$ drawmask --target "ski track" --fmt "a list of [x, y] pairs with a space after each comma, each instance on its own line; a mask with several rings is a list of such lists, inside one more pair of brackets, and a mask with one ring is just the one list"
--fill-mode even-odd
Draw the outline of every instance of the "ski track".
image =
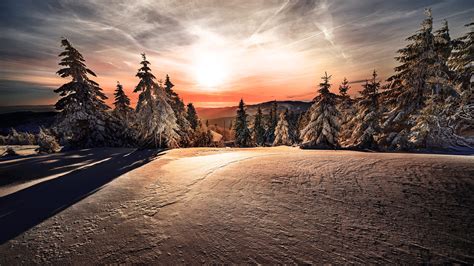
[[248, 263], [252, 264], [273, 263], [399, 264], [418, 263], [474, 263], [472, 224], [474, 219], [474, 158], [467, 156], [459, 156], [365, 153], [342, 151], [311, 151], [280, 147], [248, 149], [180, 149], [170, 151], [165, 155], [112, 181], [104, 188], [6, 243], [0, 246], [0, 264], [37, 263], [70, 263], [75, 264], [160, 262], [165, 263]]

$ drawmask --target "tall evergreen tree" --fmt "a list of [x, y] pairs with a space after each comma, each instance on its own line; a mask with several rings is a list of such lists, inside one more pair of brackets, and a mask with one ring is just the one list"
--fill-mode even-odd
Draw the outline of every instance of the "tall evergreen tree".
[[236, 146], [243, 147], [247, 147], [251, 145], [251, 135], [248, 127], [247, 120], [247, 115], [244, 102], [242, 98], [239, 103], [239, 106], [237, 112], [237, 116], [235, 122], [235, 142]]
[[473, 86], [474, 62], [474, 21], [464, 26], [469, 28], [467, 33], [461, 37], [453, 41], [454, 51], [452, 51], [451, 56], [449, 62], [451, 67], [456, 73], [456, 80], [460, 85], [460, 91], [472, 91]]
[[340, 94], [343, 98], [345, 98], [349, 97], [347, 92], [350, 88], [348, 80], [344, 77], [342, 84], [339, 86], [339, 90]]
[[458, 96], [451, 81], [453, 80], [454, 76], [448, 65], [448, 61], [450, 57], [452, 50], [453, 46], [452, 41], [450, 37], [448, 24], [445, 19], [441, 28], [434, 32], [434, 44], [435, 60], [433, 66], [434, 72], [432, 76], [428, 81], [432, 86], [433, 90], [433, 94], [438, 95], [440, 100], [444, 100], [448, 96]]
[[282, 145], [286, 145], [288, 146], [293, 144], [291, 137], [289, 124], [288, 121], [288, 110], [286, 109], [280, 113], [278, 122], [275, 131], [275, 139], [273, 143], [273, 146]]
[[254, 141], [257, 146], [264, 146], [265, 144], [265, 130], [263, 122], [263, 115], [260, 106], [258, 106], [257, 112], [255, 116], [253, 128], [253, 137]]
[[271, 144], [273, 143], [275, 136], [275, 129], [278, 122], [278, 116], [277, 107], [278, 109], [277, 102], [275, 101], [271, 104], [269, 115], [267, 122], [266, 137], [266, 141]]
[[199, 118], [198, 118], [196, 110], [193, 104], [191, 103], [190, 102], [187, 106], [187, 113], [186, 118], [189, 122], [192, 129], [195, 130], [198, 128], [199, 124]]
[[336, 95], [329, 91], [331, 85], [329, 82], [331, 76], [328, 76], [326, 72], [324, 77], [322, 77], [323, 81], [320, 85], [319, 94], [314, 100], [315, 102], [310, 108], [309, 112], [310, 116], [309, 122], [303, 130], [301, 131], [302, 147], [329, 148], [339, 147], [337, 138], [338, 138], [339, 125], [338, 120], [339, 113], [335, 106], [336, 104]]
[[374, 69], [371, 81], [367, 81], [363, 86], [363, 90], [360, 92], [361, 96], [357, 104], [357, 114], [349, 123], [351, 124], [352, 132], [350, 139], [345, 143], [351, 146], [364, 149], [378, 149], [377, 140], [373, 137], [377, 137], [381, 130], [380, 119], [381, 119], [378, 102], [380, 83], [377, 79], [377, 74]]
[[169, 100], [169, 103], [174, 112], [178, 126], [178, 133], [180, 137], [180, 142], [181, 146], [189, 146], [191, 141], [192, 135], [192, 129], [190, 123], [187, 119], [187, 114], [184, 102], [180, 99], [178, 94], [172, 89], [174, 85], [167, 74], [164, 85], [165, 91]]
[[403, 144], [407, 142], [406, 133], [414, 124], [418, 114], [425, 105], [426, 99], [436, 90], [433, 84], [438, 74], [435, 65], [438, 60], [435, 49], [435, 45], [434, 36], [432, 32], [432, 25], [433, 21], [430, 8], [425, 11], [426, 17], [421, 25], [421, 29], [415, 34], [407, 38], [410, 43], [405, 48], [398, 50], [399, 56], [395, 58], [402, 64], [395, 68], [396, 73], [388, 79], [389, 83], [387, 92], [385, 94], [385, 104], [390, 106], [391, 110], [386, 114], [386, 118], [383, 127], [386, 132], [383, 136], [383, 141], [387, 146], [397, 149], [404, 149]]
[[115, 115], [121, 119], [128, 120], [133, 110], [130, 106], [130, 100], [128, 96], [124, 93], [123, 86], [117, 80], [117, 85], [114, 94], [115, 99], [114, 103], [115, 107], [114, 111]]
[[61, 78], [71, 78], [70, 82], [64, 84], [54, 91], [61, 97], [55, 105], [56, 109], [61, 111], [56, 124], [56, 130], [59, 134], [63, 142], [67, 142], [70, 146], [85, 147], [111, 145], [107, 142], [112, 134], [107, 129], [107, 123], [110, 116], [105, 112], [110, 108], [103, 102], [107, 98], [97, 83], [89, 78], [88, 75], [96, 77], [95, 73], [86, 67], [84, 58], [80, 52], [72, 46], [70, 42], [65, 38], [61, 40], [61, 44], [66, 50], [58, 55], [62, 58], [59, 64], [62, 68], [56, 72]]
[[474, 130], [474, 74], [474, 22], [465, 25], [469, 29], [467, 33], [461, 37], [453, 41], [454, 48], [449, 59], [449, 64], [454, 71], [456, 86], [461, 95], [460, 99], [454, 106], [455, 112], [450, 118], [450, 123], [456, 132], [468, 132]]
[[140, 92], [139, 99], [136, 110], [137, 112], [137, 127], [141, 144], [146, 146], [161, 147], [166, 147], [170, 148], [179, 146], [179, 136], [176, 132], [179, 128], [176, 122], [176, 117], [173, 110], [169, 104], [169, 99], [164, 89], [157, 84], [155, 76], [151, 73], [151, 69], [149, 68], [150, 62], [146, 60], [146, 56], [143, 52], [142, 56], [141, 67], [136, 75], [140, 80], [134, 91], [135, 92]]

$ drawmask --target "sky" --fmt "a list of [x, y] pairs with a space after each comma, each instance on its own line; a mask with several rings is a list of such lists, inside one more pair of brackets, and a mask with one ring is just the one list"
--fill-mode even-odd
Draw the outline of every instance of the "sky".
[[70, 0], [61, 1], [1, 0], [0, 8], [0, 106], [54, 104], [59, 96], [52, 91], [68, 81], [57, 76], [61, 38], [66, 37], [84, 56], [87, 66], [97, 74], [96, 80], [109, 98], [106, 103], [111, 104], [116, 84], [119, 80], [135, 106], [137, 97], [133, 90], [139, 80], [135, 77], [143, 51], [151, 63], [151, 68], [157, 79], [163, 79], [167, 73], [175, 85], [175, 89], [186, 103], [192, 102], [199, 107], [235, 106], [242, 97], [247, 104], [275, 100], [311, 100], [316, 95], [318, 83], [326, 70], [332, 77], [332, 89], [335, 93], [344, 76], [353, 84], [349, 94], [356, 95], [362, 81], [370, 77], [373, 70], [377, 69], [381, 81], [390, 76], [397, 63], [394, 58], [397, 50], [407, 45], [405, 38], [417, 31], [424, 17], [423, 10], [428, 7], [432, 8], [435, 29], [439, 27], [444, 19], [448, 20], [452, 39], [460, 36], [468, 30], [463, 26], [474, 18], [474, 0], [446, 0], [442, 1], [414, 0], [387, 1], [383, 0], [324, 0], [312, 1], [260, 0], [174, 1]]

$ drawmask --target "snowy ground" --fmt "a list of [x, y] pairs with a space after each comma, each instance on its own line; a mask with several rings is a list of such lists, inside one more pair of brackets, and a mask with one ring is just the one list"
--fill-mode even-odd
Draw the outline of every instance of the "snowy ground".
[[215, 262], [238, 263], [376, 263], [457, 262], [474, 263], [474, 156], [373, 153], [342, 151], [312, 151], [286, 147], [245, 149], [179, 149], [160, 154], [148, 150], [136, 151], [124, 149], [88, 150], [65, 154], [24, 157], [20, 159], [0, 159], [0, 180], [6, 180], [0, 190], [0, 238], [0, 264], [29, 263], [69, 263], [160, 262], [164, 264], [180, 262], [192, 263]]

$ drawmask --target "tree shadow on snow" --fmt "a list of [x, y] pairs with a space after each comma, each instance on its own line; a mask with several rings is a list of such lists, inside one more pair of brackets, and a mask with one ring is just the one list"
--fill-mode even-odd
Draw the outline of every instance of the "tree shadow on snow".
[[[93, 150], [85, 150], [75, 153], [76, 157], [72, 156], [67, 163], [72, 163], [79, 159], [90, 161], [95, 164], [78, 169], [73, 170], [63, 175], [34, 185], [0, 198], [0, 245], [15, 237], [84, 198], [98, 191], [105, 185], [116, 178], [124, 174], [149, 162], [160, 155], [160, 151], [148, 149], [129, 151], [131, 150], [119, 150], [120, 152], [109, 153], [105, 158], [106, 153], [100, 151], [100, 149]], [[38, 167], [42, 162], [53, 159], [47, 157], [35, 158], [23, 167]], [[52, 174], [57, 172], [55, 164], [46, 166], [48, 169], [43, 171], [43, 174]], [[95, 157], [94, 153], [99, 153]], [[63, 154], [63, 156], [68, 156], [68, 154]]]

